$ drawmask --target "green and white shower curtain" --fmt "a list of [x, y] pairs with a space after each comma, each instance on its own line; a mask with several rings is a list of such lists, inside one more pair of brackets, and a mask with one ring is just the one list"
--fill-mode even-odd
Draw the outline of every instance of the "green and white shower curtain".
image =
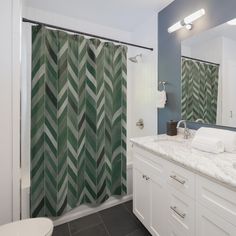
[[182, 118], [186, 120], [192, 121], [196, 121], [198, 118], [203, 119], [205, 123], [216, 124], [217, 114], [218, 85], [219, 79], [219, 65], [209, 63], [205, 63], [197, 60], [188, 59], [183, 57], [182, 60], [182, 77], [181, 75], [182, 96], [181, 102], [182, 108]]
[[82, 203], [101, 204], [112, 195], [126, 195], [126, 100], [127, 48], [123, 46], [101, 41], [97, 39], [87, 39], [82, 36], [69, 34], [61, 31], [51, 30], [41, 26], [32, 26], [32, 90], [31, 113], [31, 217], [48, 216], [58, 216]]

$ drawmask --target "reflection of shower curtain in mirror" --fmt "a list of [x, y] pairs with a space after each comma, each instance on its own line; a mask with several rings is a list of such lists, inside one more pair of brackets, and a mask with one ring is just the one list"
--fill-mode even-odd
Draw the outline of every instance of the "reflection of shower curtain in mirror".
[[181, 102], [182, 110], [182, 118], [191, 121], [195, 121], [198, 119], [202, 119], [206, 123], [216, 124], [217, 112], [218, 87], [219, 75], [219, 65], [209, 63], [205, 63], [200, 61], [186, 58], [182, 58], [182, 74], [181, 78], [182, 96]]

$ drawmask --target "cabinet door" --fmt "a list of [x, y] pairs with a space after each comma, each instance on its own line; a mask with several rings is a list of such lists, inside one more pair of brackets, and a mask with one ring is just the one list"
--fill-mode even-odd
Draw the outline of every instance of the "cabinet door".
[[146, 226], [147, 226], [149, 219], [148, 220], [149, 212], [149, 185], [143, 173], [140, 171], [134, 168], [133, 171], [133, 209], [134, 213], [142, 223]]
[[166, 198], [166, 193], [162, 179], [159, 179], [159, 176], [153, 176], [148, 180], [149, 182], [150, 196], [150, 230], [153, 236], [161, 236], [166, 235]]
[[197, 204], [197, 210], [196, 208], [197, 213], [196, 232], [196, 236], [235, 236], [236, 234], [236, 227], [235, 227], [223, 219], [219, 216], [213, 213], [206, 208], [201, 206], [202, 205]]

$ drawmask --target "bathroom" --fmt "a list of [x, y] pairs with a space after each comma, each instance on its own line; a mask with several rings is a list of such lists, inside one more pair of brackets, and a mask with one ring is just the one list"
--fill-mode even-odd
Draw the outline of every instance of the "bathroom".
[[234, 52], [236, 48], [236, 2], [232, 0], [164, 0], [130, 1], [34, 0], [2, 0], [0, 4], [0, 23], [4, 31], [1, 38], [1, 103], [1, 132], [0, 199], [0, 236], [24, 235], [49, 236], [74, 236], [78, 235], [125, 236], [147, 235], [160, 236], [181, 236], [236, 235], [236, 151], [235, 86], [236, 60]]

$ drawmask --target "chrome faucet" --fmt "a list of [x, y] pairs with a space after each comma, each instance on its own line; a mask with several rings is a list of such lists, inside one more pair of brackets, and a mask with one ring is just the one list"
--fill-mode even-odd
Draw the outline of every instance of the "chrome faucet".
[[196, 120], [196, 122], [203, 123], [204, 123], [206, 122], [202, 119], [200, 118]]
[[186, 120], [180, 120], [177, 124], [176, 128], [178, 129], [183, 122], [184, 126], [184, 139], [188, 139], [190, 136], [190, 132], [188, 128], [187, 129], [187, 125]]

